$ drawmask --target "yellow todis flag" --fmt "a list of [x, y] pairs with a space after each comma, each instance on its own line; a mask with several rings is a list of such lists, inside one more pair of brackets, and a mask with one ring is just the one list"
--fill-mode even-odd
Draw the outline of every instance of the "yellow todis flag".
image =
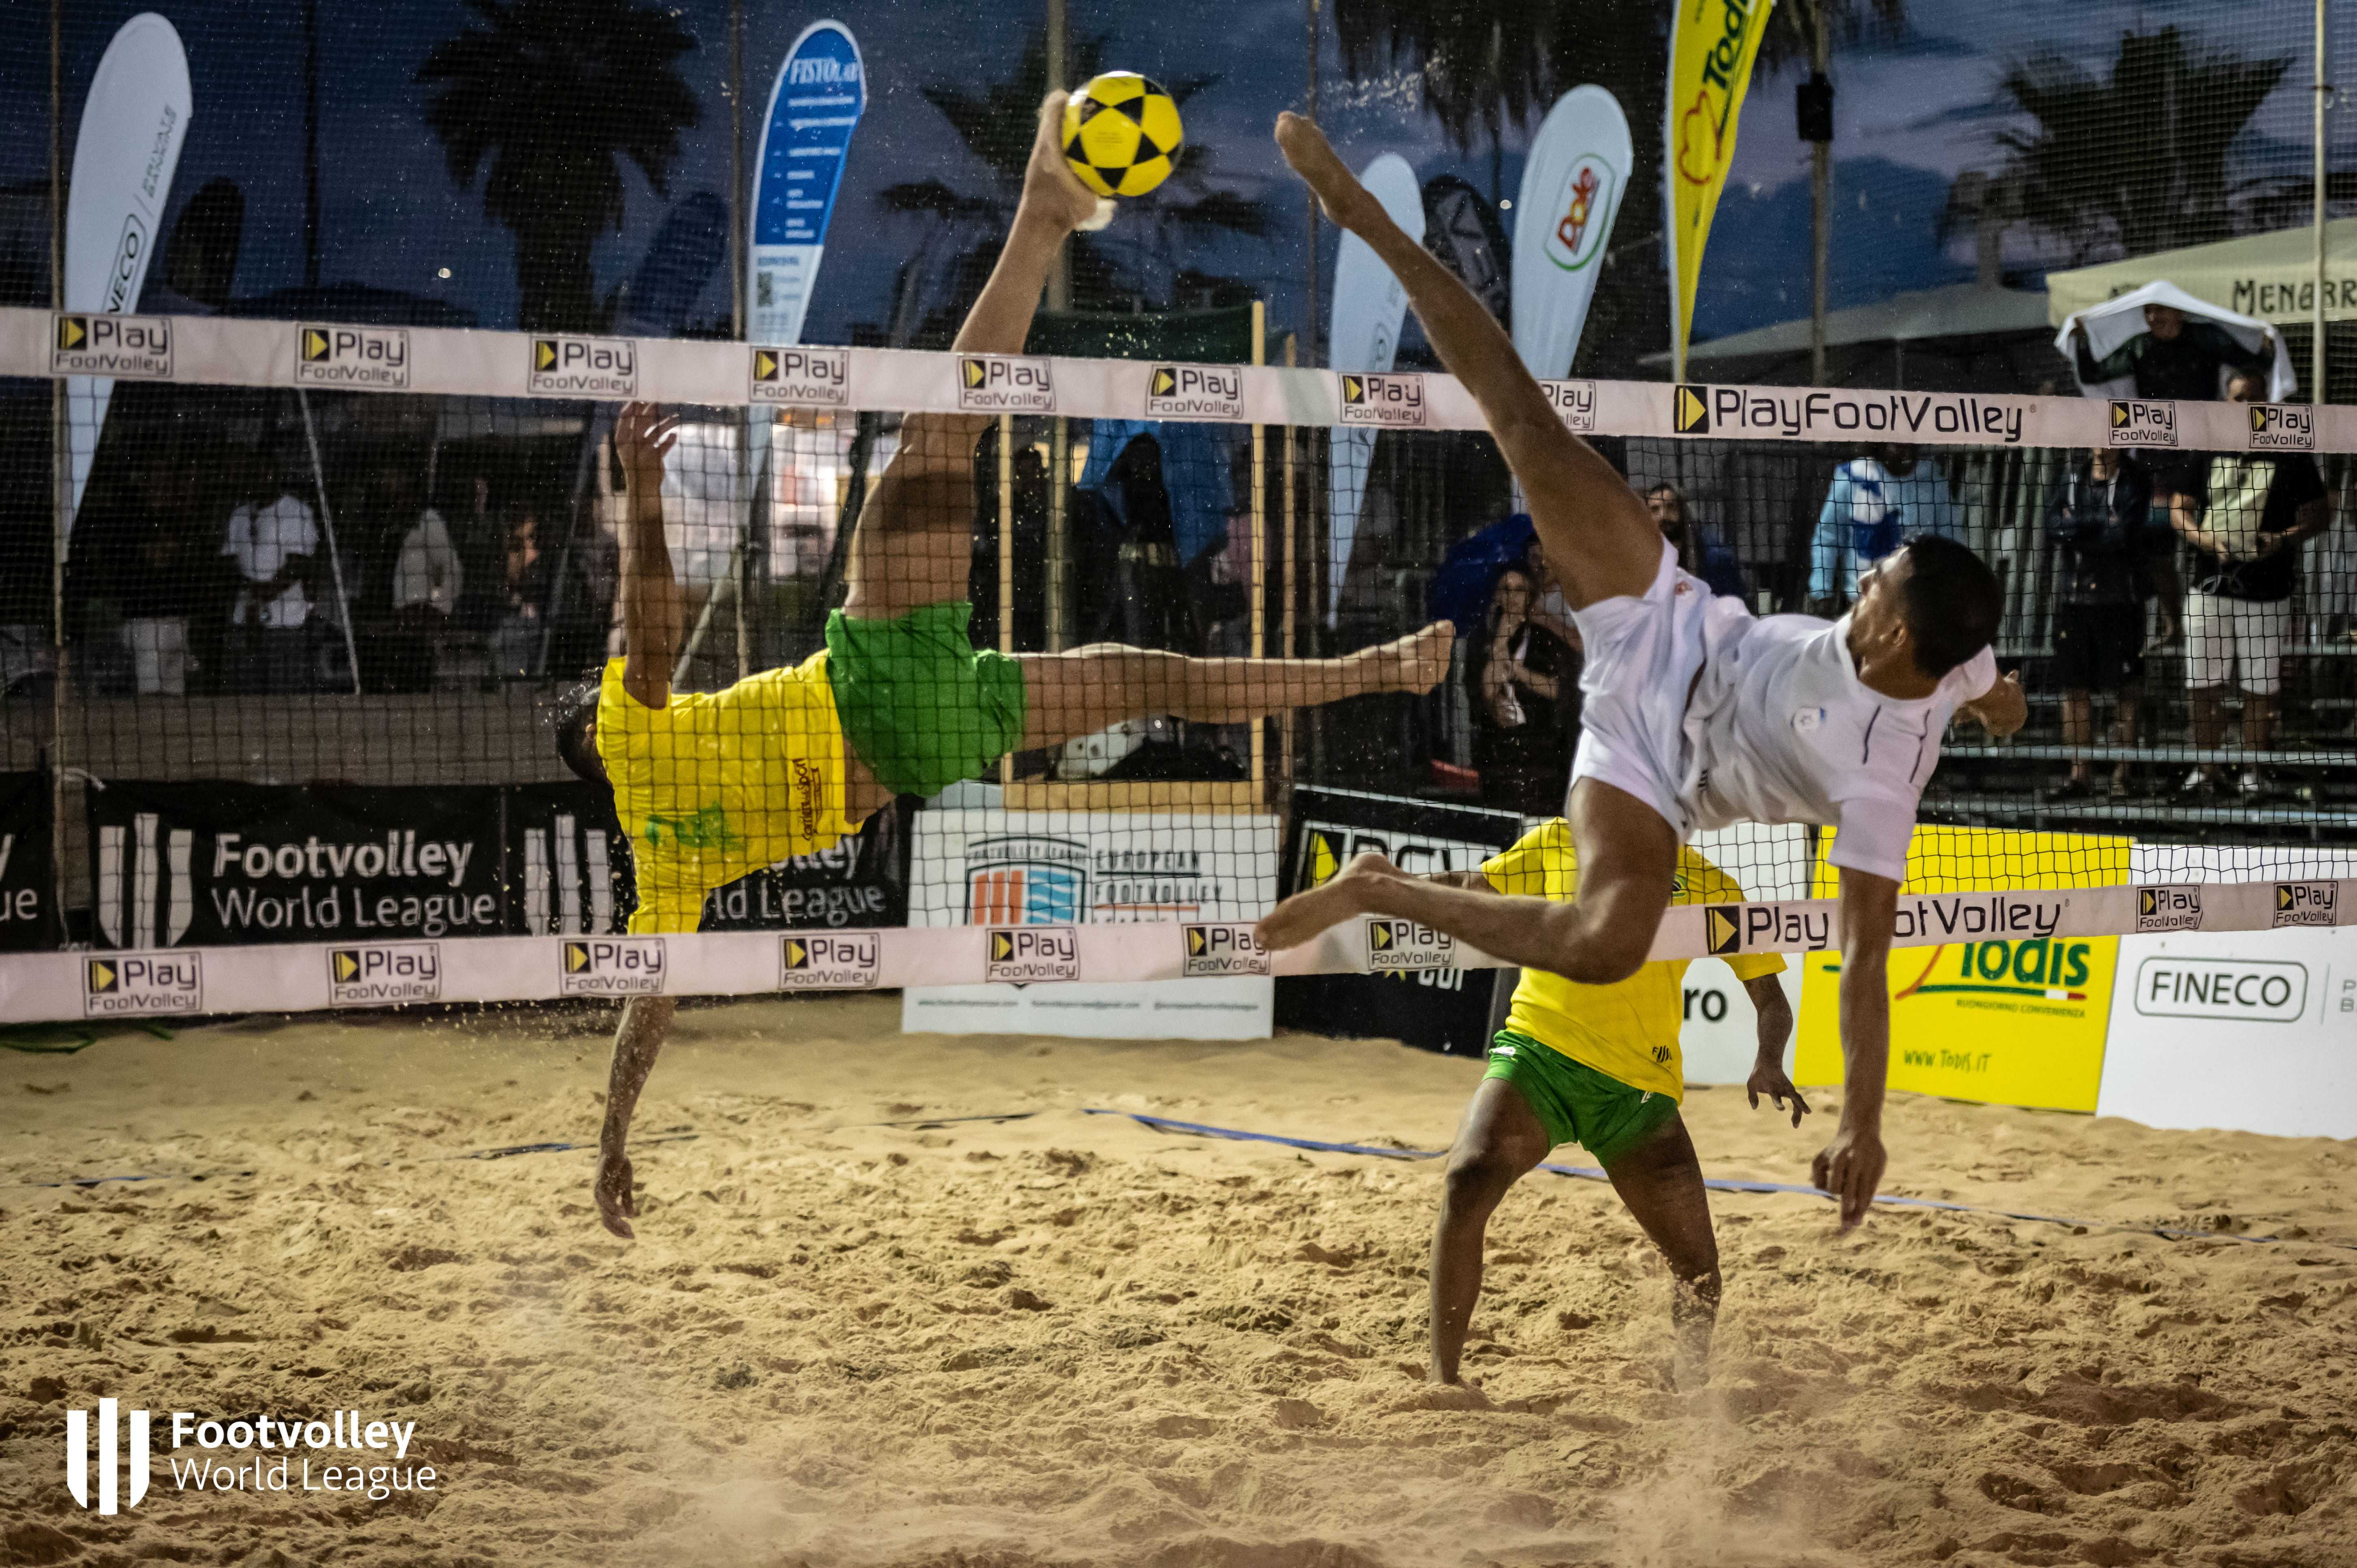
[[1775, 0], [1679, 0], [1674, 13], [1664, 139], [1673, 314], [1674, 380], [1683, 382], [1701, 263], [1712, 220], [1734, 156], [1739, 116], [1757, 53]]

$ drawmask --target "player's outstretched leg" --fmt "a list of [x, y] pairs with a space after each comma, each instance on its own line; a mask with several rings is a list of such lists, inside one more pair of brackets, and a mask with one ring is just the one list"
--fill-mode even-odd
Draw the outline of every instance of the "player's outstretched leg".
[[1436, 351], [1475, 399], [1494, 438], [1528, 499], [1532, 517], [1574, 609], [1613, 596], [1643, 595], [1657, 575], [1663, 543], [1643, 503], [1608, 461], [1566, 429], [1499, 324], [1458, 278], [1397, 226], [1341, 161], [1315, 124], [1288, 113], [1278, 117], [1275, 137], [1287, 162], [1309, 185], [1330, 219], [1366, 242], [1396, 276]]
[[1485, 1079], [1478, 1087], [1450, 1153], [1430, 1258], [1429, 1380], [1449, 1386], [1459, 1382], [1459, 1362], [1482, 1283], [1484, 1235], [1488, 1219], [1512, 1184], [1544, 1160], [1551, 1148], [1547, 1131], [1516, 1088], [1501, 1079]]
[[1373, 693], [1424, 693], [1448, 676], [1454, 631], [1449, 622], [1439, 622], [1408, 637], [1335, 659], [1197, 658], [1114, 644], [1092, 645], [1062, 653], [1017, 655], [1024, 678], [1026, 709], [1022, 746], [1028, 750], [1099, 732], [1125, 719], [1168, 714], [1204, 724], [1232, 724]]
[[1695, 1150], [1681, 1117], [1673, 1116], [1649, 1137], [1605, 1164], [1606, 1173], [1631, 1215], [1663, 1253], [1672, 1275], [1671, 1317], [1674, 1338], [1674, 1378], [1681, 1392], [1699, 1388], [1708, 1381], [1710, 1348], [1721, 1296], [1721, 1280], [1707, 1196]]

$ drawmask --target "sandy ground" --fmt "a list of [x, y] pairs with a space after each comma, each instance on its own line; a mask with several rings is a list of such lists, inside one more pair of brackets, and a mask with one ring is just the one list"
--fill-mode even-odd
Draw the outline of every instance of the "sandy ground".
[[[0, 1053], [0, 1561], [366, 1564], [1136, 1564], [1147, 1568], [1567, 1563], [1652, 1568], [2011, 1563], [2343, 1565], [2357, 1562], [2357, 1144], [2153, 1132], [2127, 1123], [1902, 1100], [1892, 1108], [1890, 1190], [2085, 1217], [2303, 1237], [2275, 1247], [1889, 1210], [1845, 1239], [1814, 1197], [1741, 1195], [1715, 1200], [1728, 1282], [1715, 1385], [1687, 1395], [1667, 1386], [1666, 1274], [1602, 1186], [1536, 1176], [1501, 1210], [1470, 1363], [1495, 1408], [1439, 1409], [1421, 1384], [1425, 1253], [1437, 1167], [1172, 1136], [1082, 1109], [1106, 1106], [1308, 1136], [1434, 1148], [1446, 1143], [1475, 1069], [1383, 1043], [1300, 1039], [1222, 1047], [900, 1037], [893, 1000], [770, 1002], [691, 1010], [651, 1086], [640, 1129], [697, 1135], [642, 1148], [640, 1240], [610, 1240], [592, 1219], [586, 1153], [452, 1160], [481, 1146], [593, 1136], [608, 1019], [596, 1013], [244, 1022], [44, 1058]], [[75, 1507], [63, 1483], [66, 1411], [107, 1393], [148, 1409], [414, 1421], [414, 1452], [438, 1470], [432, 1495], [183, 1491], [165, 1469], [138, 1509], [110, 1520]], [[1687, 1113], [1711, 1174], [1797, 1181], [1815, 1144], [1722, 1089], [1690, 1095]], [[72, 1174], [253, 1173], [62, 1191], [24, 1185]], [[1019, 1112], [1028, 1120], [922, 1128], [862, 1123]]]

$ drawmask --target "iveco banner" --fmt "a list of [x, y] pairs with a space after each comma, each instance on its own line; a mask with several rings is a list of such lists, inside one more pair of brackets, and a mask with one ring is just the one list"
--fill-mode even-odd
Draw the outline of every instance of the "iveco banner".
[[[1328, 347], [1330, 368], [1341, 371], [1389, 371], [1394, 363], [1406, 307], [1405, 288], [1365, 242], [1346, 231], [1341, 240], [1336, 266]], [[1330, 432], [1329, 510], [1332, 559], [1328, 621], [1333, 625], [1345, 579], [1376, 438], [1376, 429], [1346, 421]], [[1426, 231], [1422, 195], [1411, 166], [1399, 156], [1387, 154], [1373, 160], [1361, 174], [1362, 181], [1400, 227], [1421, 241]]]
[[[75, 143], [65, 221], [64, 307], [70, 317], [136, 313], [149, 261], [162, 240], [162, 218], [191, 110], [191, 83], [181, 42], [171, 24], [159, 15], [143, 12], [122, 26], [102, 58], [86, 99]], [[78, 511], [112, 395], [113, 378], [76, 376], [68, 381], [71, 509]]]
[[825, 20], [810, 25], [797, 38], [775, 80], [755, 168], [748, 289], [747, 338], [757, 345], [789, 346], [799, 343], [848, 147], [865, 105], [865, 80], [861, 56], [852, 34], [840, 21]]
[[1544, 381], [1564, 378], [1570, 371], [1633, 162], [1630, 132], [1622, 110], [1607, 89], [1587, 84], [1565, 94], [1547, 113], [1529, 153], [1516, 205], [1512, 270], [1512, 335], [1517, 351], [1533, 375]]
[[1739, 117], [1757, 51], [1767, 27], [1774, 0], [1678, 0], [1674, 12], [1664, 133], [1665, 244], [1671, 286], [1674, 380], [1683, 383], [1702, 258], [1711, 224], [1734, 156]]

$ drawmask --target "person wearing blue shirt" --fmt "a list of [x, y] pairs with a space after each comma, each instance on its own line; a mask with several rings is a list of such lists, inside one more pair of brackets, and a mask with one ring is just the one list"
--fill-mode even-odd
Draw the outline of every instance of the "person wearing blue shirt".
[[1749, 585], [1738, 555], [1715, 532], [1693, 517], [1685, 494], [1674, 484], [1661, 481], [1643, 492], [1647, 508], [1664, 536], [1678, 552], [1681, 568], [1701, 578], [1715, 594], [1749, 602]]
[[1863, 569], [1892, 553], [1911, 535], [1931, 534], [1962, 542], [1962, 510], [1938, 466], [1921, 461], [1914, 446], [1895, 445], [1839, 466], [1830, 486], [1812, 541], [1808, 595], [1813, 613], [1831, 613], [1831, 607], [1855, 598]]

